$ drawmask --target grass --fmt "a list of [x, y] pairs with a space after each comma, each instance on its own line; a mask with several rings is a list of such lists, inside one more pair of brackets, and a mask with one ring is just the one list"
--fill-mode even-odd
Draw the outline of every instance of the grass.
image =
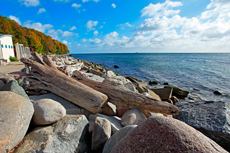
[[20, 61], [16, 58], [18, 57], [14, 57], [10, 56], [9, 60], [10, 58], [10, 61]]

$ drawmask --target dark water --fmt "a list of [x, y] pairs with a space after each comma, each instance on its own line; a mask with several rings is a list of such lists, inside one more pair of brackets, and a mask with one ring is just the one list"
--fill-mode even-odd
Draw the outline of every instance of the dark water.
[[[161, 83], [157, 87], [161, 87], [164, 82], [168, 82], [170, 85], [174, 85], [190, 91], [189, 97], [194, 98], [197, 100], [212, 101], [230, 101], [230, 58], [230, 54], [226, 53], [159, 53], [137, 53], [135, 54], [74, 54], [73, 57], [97, 63], [102, 63], [108, 68], [123, 76], [132, 76], [141, 80], [145, 82], [152, 81], [157, 81]], [[221, 96], [217, 96], [213, 94], [214, 89], [219, 91], [224, 94]], [[120, 68], [116, 69], [112, 67], [117, 64]]]

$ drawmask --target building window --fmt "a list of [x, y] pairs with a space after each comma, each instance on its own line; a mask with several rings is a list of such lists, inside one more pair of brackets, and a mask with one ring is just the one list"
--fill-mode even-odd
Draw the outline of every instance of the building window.
[[4, 48], [4, 45], [2, 44], [1, 43], [1, 47]]
[[8, 48], [10, 48], [10, 45], [8, 45]]
[[5, 48], [7, 48], [7, 45], [5, 45]]
[[11, 47], [12, 48], [13, 48], [12, 44]]

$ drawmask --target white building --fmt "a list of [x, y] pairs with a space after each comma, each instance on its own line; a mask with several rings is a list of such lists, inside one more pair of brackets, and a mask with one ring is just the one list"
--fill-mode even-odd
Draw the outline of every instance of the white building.
[[3, 59], [7, 60], [7, 62], [10, 62], [9, 58], [11, 57], [9, 56], [15, 57], [14, 50], [13, 46], [12, 35], [4, 34], [6, 35], [0, 34], [0, 60]]

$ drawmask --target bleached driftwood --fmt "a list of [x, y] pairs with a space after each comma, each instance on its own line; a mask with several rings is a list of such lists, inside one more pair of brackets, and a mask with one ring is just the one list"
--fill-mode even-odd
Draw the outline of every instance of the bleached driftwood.
[[137, 108], [144, 111], [144, 109], [147, 114], [149, 112], [148, 111], [156, 113], [160, 113], [169, 115], [173, 115], [178, 114], [179, 110], [176, 106], [165, 102], [159, 101], [150, 97], [141, 94], [126, 90], [111, 85], [105, 84], [88, 79], [85, 75], [81, 74], [79, 71], [75, 71], [72, 77], [76, 79], [80, 82], [90, 87], [107, 95], [108, 97], [108, 101], [109, 101], [120, 107]]
[[22, 58], [21, 61], [25, 64], [32, 67], [32, 71], [30, 72], [32, 76], [29, 78], [30, 84], [29, 90], [30, 89], [32, 89], [37, 90], [37, 89], [50, 91], [68, 100], [73, 103], [82, 107], [93, 113], [97, 113], [101, 111], [108, 98], [105, 94], [99, 92], [79, 82], [59, 71], [51, 62], [49, 58], [50, 57], [43, 56], [44, 60], [42, 60], [36, 53], [32, 55], [36, 61], [25, 58]]

